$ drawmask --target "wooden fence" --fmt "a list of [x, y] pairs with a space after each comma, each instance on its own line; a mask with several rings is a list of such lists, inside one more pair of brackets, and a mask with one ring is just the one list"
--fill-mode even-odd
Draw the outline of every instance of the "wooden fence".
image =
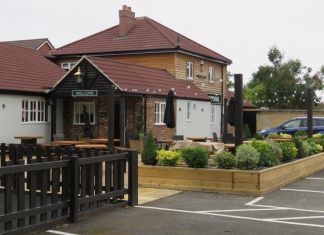
[[[47, 146], [43, 148], [39, 145], [35, 147], [12, 144], [8, 146], [1, 144], [1, 160], [0, 175], [1, 179], [0, 198], [0, 234], [21, 234], [54, 226], [62, 223], [78, 221], [78, 218], [103, 211], [112, 210], [126, 205], [133, 206], [138, 205], [138, 156], [137, 151], [116, 151], [112, 152], [99, 150], [93, 151], [89, 150], [83, 151], [77, 148], [69, 147], [64, 148]], [[128, 177], [124, 178], [127, 171]]]

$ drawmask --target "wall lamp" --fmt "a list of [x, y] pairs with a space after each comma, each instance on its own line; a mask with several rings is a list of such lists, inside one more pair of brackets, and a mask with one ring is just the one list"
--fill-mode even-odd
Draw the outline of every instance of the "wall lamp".
[[78, 70], [74, 75], [75, 80], [77, 84], [78, 84], [82, 83], [84, 74], [81, 72], [80, 67], [78, 67]]
[[181, 111], [181, 107], [180, 106], [179, 111]]
[[201, 60], [200, 62], [201, 68], [204, 64], [204, 60]]

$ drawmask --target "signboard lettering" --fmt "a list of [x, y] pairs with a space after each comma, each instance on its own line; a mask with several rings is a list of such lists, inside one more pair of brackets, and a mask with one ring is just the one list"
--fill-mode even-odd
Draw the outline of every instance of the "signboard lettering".
[[98, 96], [98, 91], [96, 90], [72, 90], [72, 96]]

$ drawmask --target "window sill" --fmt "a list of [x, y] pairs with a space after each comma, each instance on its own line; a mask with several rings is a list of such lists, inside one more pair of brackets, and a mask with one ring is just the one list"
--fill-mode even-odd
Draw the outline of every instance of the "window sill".
[[165, 126], [165, 123], [154, 123], [154, 125], [159, 126]]

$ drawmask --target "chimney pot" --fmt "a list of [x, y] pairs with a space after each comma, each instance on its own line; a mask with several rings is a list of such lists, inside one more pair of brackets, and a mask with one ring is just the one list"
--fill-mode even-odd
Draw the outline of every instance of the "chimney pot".
[[131, 7], [127, 7], [127, 10], [130, 11], [131, 11]]
[[122, 8], [123, 10], [127, 10], [127, 5], [123, 5]]

